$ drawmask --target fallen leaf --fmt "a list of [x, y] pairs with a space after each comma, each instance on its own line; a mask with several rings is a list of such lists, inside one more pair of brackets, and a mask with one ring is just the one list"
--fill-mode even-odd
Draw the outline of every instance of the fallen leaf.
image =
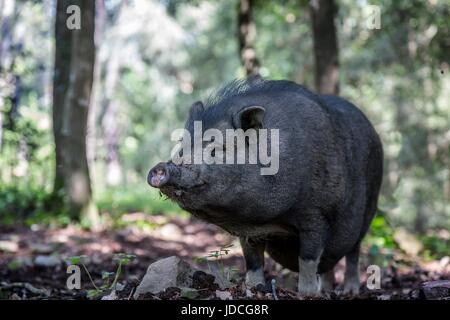
[[108, 295], [103, 296], [101, 299], [102, 300], [117, 300], [118, 298], [118, 297], [115, 290], [112, 290], [110, 294]]
[[221, 300], [231, 300], [233, 299], [231, 293], [228, 291], [224, 291], [216, 290], [215, 294], [217, 295], [215, 296]]

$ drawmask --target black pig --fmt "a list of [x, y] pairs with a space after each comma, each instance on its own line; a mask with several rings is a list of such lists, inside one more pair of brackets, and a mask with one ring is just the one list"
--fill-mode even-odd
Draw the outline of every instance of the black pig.
[[222, 89], [206, 103], [197, 102], [192, 105], [185, 128], [193, 135], [194, 121], [202, 121], [202, 131], [215, 128], [223, 132], [227, 129], [279, 129], [279, 171], [271, 175], [261, 175], [262, 164], [176, 164], [172, 161], [159, 164], [149, 171], [148, 182], [193, 215], [219, 226], [229, 232], [240, 237], [247, 268], [246, 282], [253, 286], [264, 282], [264, 251], [283, 266], [299, 272], [298, 291], [304, 295], [317, 295], [321, 290], [331, 290], [334, 282], [333, 268], [342, 257], [346, 257], [344, 292], [359, 293], [359, 281], [358, 263], [360, 244], [375, 214], [382, 177], [383, 150], [380, 140], [375, 130], [361, 111], [349, 102], [336, 96], [316, 95], [305, 88], [290, 81], [268, 81], [260, 79], [234, 81]]

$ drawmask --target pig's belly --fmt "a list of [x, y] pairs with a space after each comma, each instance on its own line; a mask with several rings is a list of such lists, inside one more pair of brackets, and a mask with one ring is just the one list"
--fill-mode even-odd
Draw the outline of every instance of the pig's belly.
[[231, 234], [235, 236], [242, 237], [247, 237], [255, 239], [264, 239], [272, 237], [284, 237], [293, 235], [293, 231], [288, 227], [276, 222], [262, 223], [249, 223], [241, 221], [225, 221], [227, 222], [219, 221], [213, 221], [206, 219], [205, 220], [218, 225], [220, 227]]
[[[268, 239], [266, 241], [266, 252], [270, 255], [272, 259], [284, 267], [293, 271], [298, 272], [299, 246], [299, 238], [294, 236], [289, 237], [279, 237]], [[323, 254], [320, 259], [320, 263], [319, 272], [325, 272], [332, 269], [335, 265], [340, 259], [340, 258], [333, 257]]]

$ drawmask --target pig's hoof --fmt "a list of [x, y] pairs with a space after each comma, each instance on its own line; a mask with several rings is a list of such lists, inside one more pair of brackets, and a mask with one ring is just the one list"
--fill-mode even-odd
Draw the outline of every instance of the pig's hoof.
[[349, 281], [344, 283], [343, 294], [350, 295], [358, 295], [360, 290], [360, 285], [359, 281], [355, 280], [356, 281]]
[[334, 288], [335, 280], [334, 270], [330, 270], [330, 271], [320, 275], [320, 291], [324, 293], [329, 293], [333, 292]]
[[321, 295], [320, 290], [319, 292], [318, 287], [316, 291], [314, 288], [298, 288], [298, 295], [300, 298], [311, 297], [320, 297]]
[[247, 271], [246, 275], [245, 284], [248, 288], [257, 287], [258, 285], [262, 285], [265, 286], [265, 282], [264, 273], [262, 269], [258, 269], [254, 271], [251, 270]]
[[299, 275], [298, 288], [298, 292], [300, 296], [305, 296], [312, 297], [320, 295], [320, 277], [317, 273], [317, 268], [319, 259], [315, 260], [304, 260], [299, 257]]
[[317, 297], [321, 295], [319, 281], [313, 281], [311, 282], [304, 282], [299, 284], [298, 289], [298, 295], [302, 297]]

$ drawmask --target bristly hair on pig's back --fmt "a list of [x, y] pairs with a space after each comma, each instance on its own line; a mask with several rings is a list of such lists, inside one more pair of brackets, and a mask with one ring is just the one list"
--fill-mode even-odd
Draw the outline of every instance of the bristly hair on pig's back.
[[[232, 97], [245, 93], [251, 90], [254, 83], [249, 79], [234, 79], [228, 83], [224, 86], [215, 91], [209, 96], [205, 102], [205, 109], [219, 104], [225, 100]], [[261, 79], [262, 83], [265, 81]]]
[[262, 77], [258, 76], [252, 76], [245, 79], [235, 79], [228, 83], [226, 85], [215, 91], [207, 98], [204, 105], [206, 109], [219, 105], [227, 99], [246, 93], [257, 93], [259, 92], [264, 93], [281, 90], [292, 90], [309, 98], [320, 104], [320, 100], [318, 96], [306, 88], [291, 81], [283, 80], [264, 80]]

